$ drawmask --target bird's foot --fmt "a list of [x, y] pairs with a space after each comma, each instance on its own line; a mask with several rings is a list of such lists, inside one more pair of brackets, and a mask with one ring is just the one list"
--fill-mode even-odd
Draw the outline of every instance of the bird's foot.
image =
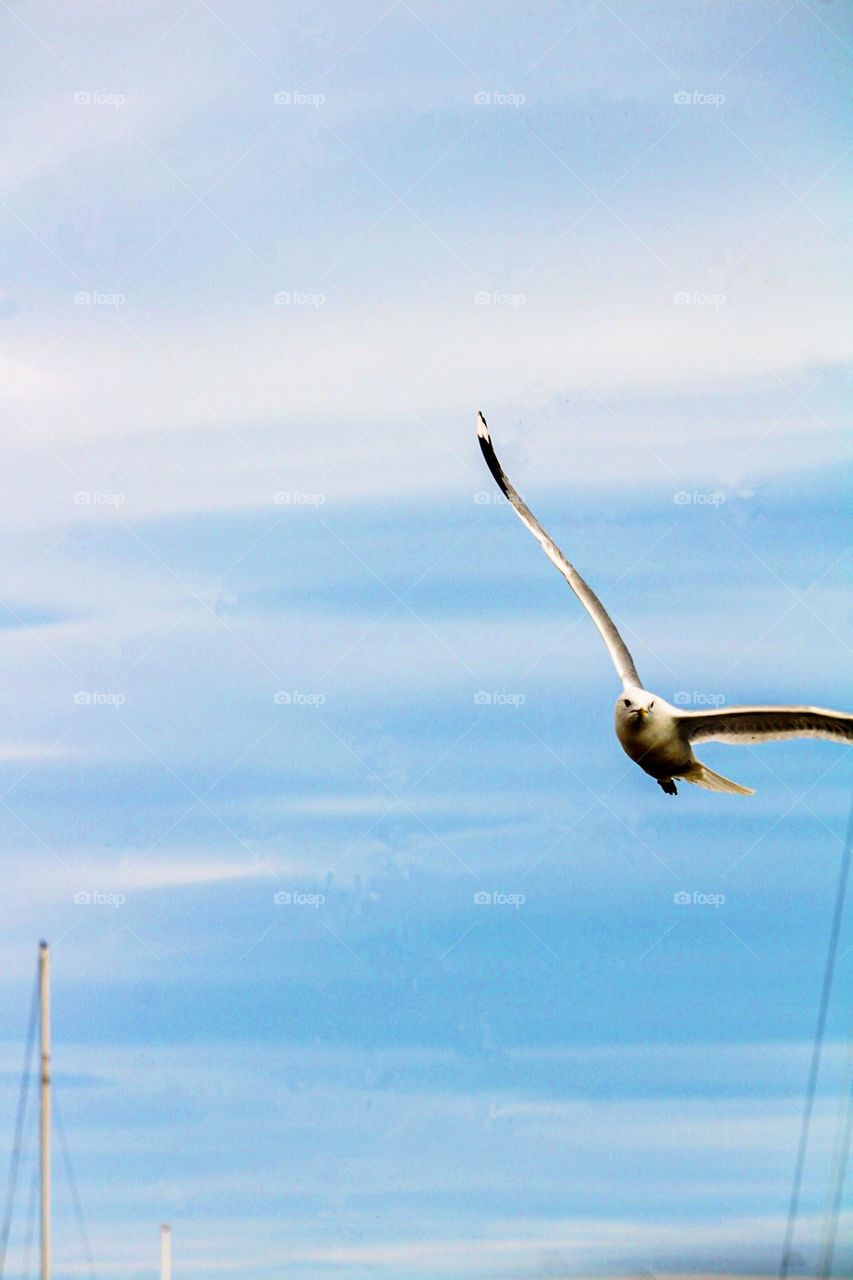
[[658, 784], [667, 795], [678, 795], [676, 784], [672, 778], [665, 778], [663, 779], [657, 779]]

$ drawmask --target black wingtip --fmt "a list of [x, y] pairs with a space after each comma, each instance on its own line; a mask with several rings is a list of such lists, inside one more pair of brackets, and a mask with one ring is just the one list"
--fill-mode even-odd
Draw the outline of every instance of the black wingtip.
[[508, 481], [497, 458], [491, 439], [485, 419], [480, 412], [478, 418], [478, 438], [482, 454], [491, 474], [504, 496], [509, 497], [508, 486]]

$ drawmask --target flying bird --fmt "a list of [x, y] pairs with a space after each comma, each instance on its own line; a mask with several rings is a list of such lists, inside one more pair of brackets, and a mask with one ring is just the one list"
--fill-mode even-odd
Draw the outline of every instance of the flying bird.
[[694, 757], [693, 745], [710, 740], [738, 744], [801, 737], [821, 738], [853, 743], [853, 714], [805, 706], [747, 706], [697, 711], [684, 711], [644, 688], [630, 653], [600, 600], [544, 530], [506, 476], [494, 450], [483, 413], [478, 414], [478, 440], [490, 473], [522, 522], [538, 541], [550, 560], [559, 569], [592, 618], [606, 646], [624, 690], [615, 703], [615, 732], [624, 752], [669, 795], [677, 795], [676, 778], [710, 790], [750, 796], [754, 791], [714, 772]]

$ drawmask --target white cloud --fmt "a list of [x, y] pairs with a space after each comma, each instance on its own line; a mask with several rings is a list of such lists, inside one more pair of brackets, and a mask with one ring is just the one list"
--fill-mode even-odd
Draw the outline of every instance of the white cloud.
[[110, 851], [109, 855], [95, 858], [85, 850], [62, 849], [63, 862], [52, 868], [49, 880], [44, 877], [41, 854], [35, 864], [29, 862], [27, 850], [19, 854], [18, 872], [14, 886], [6, 890], [5, 897], [19, 908], [29, 908], [37, 898], [40, 911], [55, 903], [72, 903], [77, 893], [130, 895], [197, 886], [270, 878], [272, 868], [277, 875], [299, 877], [308, 870], [296, 860], [280, 859], [266, 864], [252, 858], [247, 847], [245, 856], [238, 860], [215, 860], [203, 854], [196, 858], [188, 858], [185, 851], [164, 852], [159, 843], [155, 853], [145, 854], [144, 850]]
[[0, 743], [0, 763], [33, 762], [56, 760], [65, 758], [66, 754], [58, 742], [48, 743], [28, 743], [4, 741]]

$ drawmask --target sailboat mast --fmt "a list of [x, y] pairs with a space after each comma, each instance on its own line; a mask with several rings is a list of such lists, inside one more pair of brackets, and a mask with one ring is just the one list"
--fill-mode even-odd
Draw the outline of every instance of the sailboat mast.
[[171, 1280], [171, 1230], [169, 1225], [163, 1224], [161, 1227], [161, 1259], [160, 1272], [161, 1280]]
[[50, 1280], [51, 1274], [51, 1155], [50, 1040], [50, 964], [48, 944], [44, 941], [40, 943], [39, 956], [40, 1061], [40, 1181], [41, 1185], [40, 1206], [40, 1280]]

